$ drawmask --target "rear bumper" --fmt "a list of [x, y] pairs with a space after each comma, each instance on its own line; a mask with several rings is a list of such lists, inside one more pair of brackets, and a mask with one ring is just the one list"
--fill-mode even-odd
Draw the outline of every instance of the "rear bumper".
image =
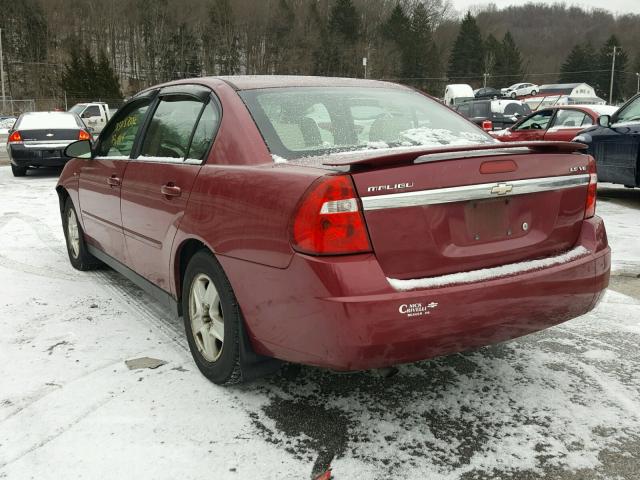
[[11, 144], [6, 148], [9, 154], [10, 162], [17, 167], [42, 166], [64, 166], [69, 159], [62, 154], [67, 145], [60, 145], [60, 147], [43, 149], [37, 148], [28, 148], [18, 144]]
[[[404, 292], [395, 291], [390, 285], [373, 254], [348, 257], [318, 258], [296, 255], [288, 269], [280, 270], [253, 266], [247, 270], [235, 260], [224, 258], [220, 259], [231, 280], [241, 305], [255, 350], [259, 353], [290, 361], [343, 370], [369, 369], [416, 361], [496, 343], [544, 329], [584, 314], [594, 307], [609, 281], [610, 253], [602, 220], [596, 217], [584, 222], [579, 242], [589, 253], [572, 261], [535, 271], [468, 284]], [[254, 278], [257, 283], [248, 284], [245, 278]]]

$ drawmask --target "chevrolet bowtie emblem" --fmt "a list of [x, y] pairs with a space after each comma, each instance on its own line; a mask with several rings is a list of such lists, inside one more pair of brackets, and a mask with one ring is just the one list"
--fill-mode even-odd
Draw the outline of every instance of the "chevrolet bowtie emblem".
[[491, 190], [491, 194], [502, 195], [509, 193], [513, 190], [513, 186], [507, 184], [501, 183], [494, 186]]

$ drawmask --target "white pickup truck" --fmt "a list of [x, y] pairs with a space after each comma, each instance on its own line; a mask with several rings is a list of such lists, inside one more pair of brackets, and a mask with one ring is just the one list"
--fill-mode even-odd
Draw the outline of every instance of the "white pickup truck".
[[96, 135], [100, 133], [110, 118], [112, 114], [107, 103], [101, 102], [95, 102], [93, 103], [79, 103], [73, 106], [69, 111], [77, 114], [82, 119], [86, 126], [92, 130], [92, 133]]

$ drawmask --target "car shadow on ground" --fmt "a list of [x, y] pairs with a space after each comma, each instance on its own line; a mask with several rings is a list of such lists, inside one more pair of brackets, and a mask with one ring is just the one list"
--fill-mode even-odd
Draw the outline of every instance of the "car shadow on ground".
[[611, 184], [598, 184], [598, 196], [602, 199], [609, 200], [618, 204], [633, 208], [640, 209], [640, 188], [627, 188]]

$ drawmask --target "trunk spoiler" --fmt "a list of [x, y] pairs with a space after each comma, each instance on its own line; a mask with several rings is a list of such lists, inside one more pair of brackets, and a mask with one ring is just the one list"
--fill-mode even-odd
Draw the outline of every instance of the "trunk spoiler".
[[554, 141], [530, 141], [528, 142], [502, 142], [491, 144], [456, 146], [444, 146], [436, 148], [422, 147], [395, 148], [356, 152], [347, 152], [328, 156], [321, 160], [322, 165], [337, 167], [343, 166], [364, 167], [382, 167], [405, 163], [411, 163], [419, 157], [426, 157], [438, 155], [445, 155], [451, 159], [451, 154], [470, 152], [485, 152], [489, 156], [492, 152], [501, 153], [506, 153], [510, 150], [521, 150], [513, 153], [523, 153], [522, 150], [527, 150], [536, 153], [572, 153], [587, 150], [587, 146], [581, 143]]

